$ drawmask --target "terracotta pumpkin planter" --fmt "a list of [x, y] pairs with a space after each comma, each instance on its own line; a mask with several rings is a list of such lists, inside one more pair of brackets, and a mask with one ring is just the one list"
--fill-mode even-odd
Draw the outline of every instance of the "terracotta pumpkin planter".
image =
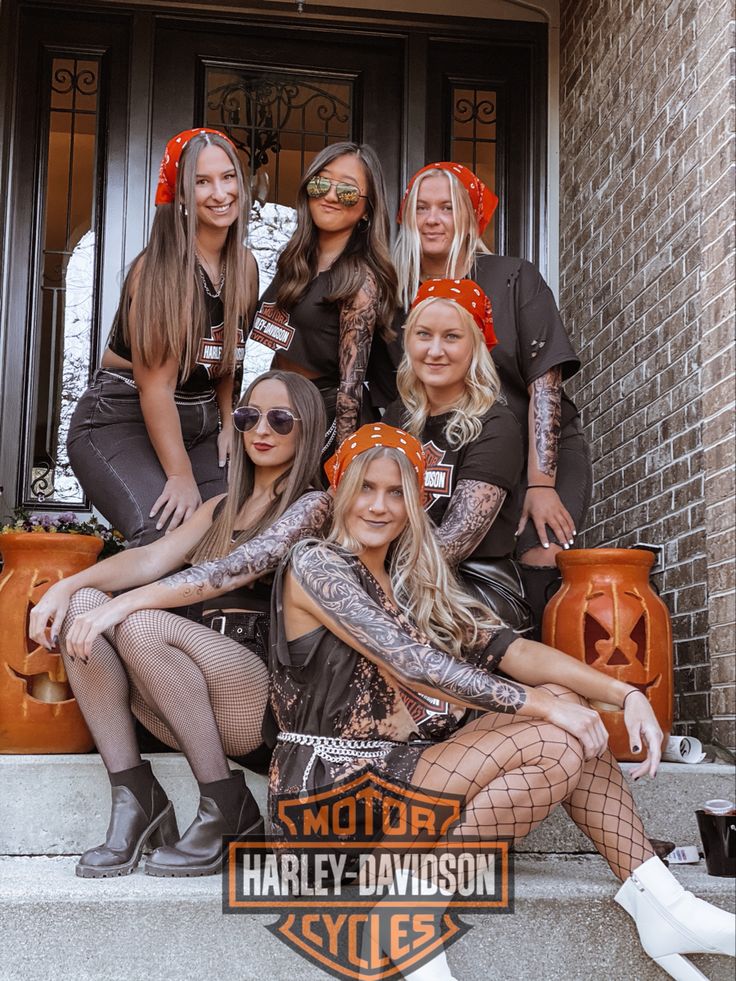
[[[544, 643], [563, 651], [621, 681], [638, 687], [649, 700], [665, 736], [670, 734], [673, 721], [673, 678], [671, 624], [667, 608], [650, 585], [648, 576], [655, 557], [645, 549], [600, 549], [560, 551], [556, 559], [564, 580], [561, 587], [548, 603], [544, 612], [542, 634]], [[610, 748], [618, 761], [642, 760], [647, 753], [632, 754], [622, 711], [614, 706], [595, 704], [608, 731]]]
[[30, 611], [51, 585], [94, 564], [103, 544], [101, 538], [75, 534], [30, 532], [0, 534], [0, 550], [5, 564], [0, 575], [0, 753], [73, 753], [90, 751], [93, 742], [69, 685], [61, 656], [36, 645], [27, 636]]

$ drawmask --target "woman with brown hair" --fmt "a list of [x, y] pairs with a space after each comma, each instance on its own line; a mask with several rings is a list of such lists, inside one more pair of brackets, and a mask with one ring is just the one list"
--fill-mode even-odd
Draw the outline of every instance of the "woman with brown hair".
[[408, 309], [421, 281], [436, 277], [473, 279], [490, 298], [497, 341], [492, 353], [507, 403], [520, 425], [526, 464], [522, 477], [521, 511], [516, 549], [529, 601], [539, 625], [549, 584], [559, 578], [554, 554], [573, 545], [577, 531], [582, 529], [590, 500], [592, 477], [589, 450], [578, 411], [563, 389], [563, 382], [576, 373], [581, 364], [570, 343], [551, 290], [534, 266], [525, 260], [491, 254], [481, 238], [499, 201], [474, 173], [460, 164], [442, 161], [422, 167], [409, 181], [399, 216], [400, 228], [394, 250], [401, 306]]
[[69, 459], [87, 497], [133, 546], [145, 544], [178, 527], [201, 503], [226, 489], [226, 464], [232, 440], [231, 410], [239, 391], [244, 350], [243, 328], [252, 314], [259, 290], [256, 261], [244, 245], [250, 203], [236, 151], [230, 140], [218, 131], [201, 128], [180, 133], [169, 141], [160, 168], [155, 215], [148, 244], [132, 264], [124, 283], [121, 298], [100, 368], [75, 409], [68, 438]]
[[[380, 424], [365, 426], [346, 440], [326, 468], [335, 491], [334, 522], [327, 540], [298, 542], [275, 577], [271, 652], [272, 706], [281, 730], [272, 762], [269, 811], [275, 831], [287, 843], [295, 827], [279, 800], [322, 790], [366, 767], [390, 781], [404, 780], [428, 793], [459, 795], [465, 801], [462, 815], [447, 832], [450, 840], [522, 839], [560, 803], [593, 843], [621, 884], [614, 898], [635, 921], [643, 947], [669, 975], [684, 980], [698, 976], [682, 953], [703, 951], [735, 955], [735, 917], [687, 893], [653, 852], [621, 769], [607, 748], [607, 731], [589, 699], [622, 707], [632, 749], [648, 748], [647, 758], [632, 771], [633, 778], [657, 774], [663, 736], [645, 694], [549, 647], [516, 635], [486, 609], [461, 591], [448, 568], [422, 506], [425, 460], [421, 444], [409, 433]], [[405, 976], [415, 981], [450, 979], [443, 951], [429, 963]], [[482, 710], [482, 715], [462, 727], [466, 709]]]
[[395, 312], [396, 279], [389, 253], [389, 224], [383, 175], [378, 159], [370, 146], [339, 142], [323, 149], [304, 172], [296, 198], [297, 229], [279, 257], [276, 276], [262, 297], [249, 336], [274, 350], [274, 366], [304, 374], [319, 388], [325, 402], [328, 428], [324, 443], [325, 454], [366, 419], [373, 418], [371, 401], [365, 392], [366, 371], [372, 346], [393, 335], [390, 328]]
[[[83, 854], [77, 866], [78, 876], [107, 877], [132, 873], [146, 844], [164, 846], [148, 861], [147, 873], [162, 876], [204, 875], [219, 871], [223, 834], [245, 834], [259, 826], [258, 808], [239, 771], [231, 773], [226, 756], [253, 767], [253, 754], [261, 745], [268, 686], [265, 650], [269, 628], [271, 587], [268, 578], [293, 543], [302, 537], [319, 535], [331, 514], [331, 498], [316, 488], [325, 411], [314, 387], [299, 375], [275, 371], [255, 379], [231, 417], [241, 435], [232, 445], [232, 470], [229, 494], [204, 503], [189, 520], [165, 537], [139, 549], [127, 550], [51, 587], [33, 610], [28, 632], [47, 648], [59, 641], [69, 680], [110, 777], [113, 801], [111, 821], [105, 843]], [[135, 717], [166, 744], [184, 752], [201, 789], [199, 811], [191, 827], [179, 838], [172, 806], [139, 751], [135, 733]]]

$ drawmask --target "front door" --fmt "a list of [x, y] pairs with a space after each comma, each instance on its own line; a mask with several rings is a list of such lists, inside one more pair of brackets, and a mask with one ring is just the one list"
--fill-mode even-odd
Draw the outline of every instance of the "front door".
[[6, 292], [1, 301], [0, 322], [8, 336], [3, 367], [0, 463], [1, 514], [18, 505], [64, 510], [87, 507], [66, 458], [65, 437], [71, 410], [97, 364], [117, 302], [123, 271], [145, 243], [152, 216], [158, 165], [167, 138], [181, 129], [204, 124], [225, 130], [237, 145], [258, 202], [253, 212], [254, 246], [266, 276], [271, 275], [277, 247], [288, 232], [288, 215], [303, 167], [327, 144], [345, 140], [371, 143], [382, 162], [392, 210], [397, 208], [407, 176], [429, 159], [456, 159], [474, 168], [498, 193], [502, 203], [487, 236], [490, 247], [538, 261], [544, 206], [545, 37], [539, 26], [442, 20], [442, 30], [428, 20], [339, 23], [327, 15], [320, 21], [233, 13], [228, 19], [161, 16], [152, 2], [115, 15], [79, 16], [74, 10], [21, 8], [14, 24], [18, 66], [9, 80], [14, 97], [9, 160], [5, 173], [13, 248], [5, 255]]

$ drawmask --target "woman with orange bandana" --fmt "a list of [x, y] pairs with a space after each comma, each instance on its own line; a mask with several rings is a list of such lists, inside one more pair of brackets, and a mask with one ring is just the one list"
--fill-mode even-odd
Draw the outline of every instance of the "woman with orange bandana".
[[155, 202], [156, 212], [148, 245], [134, 261], [125, 279], [120, 302], [100, 365], [74, 412], [67, 441], [70, 463], [87, 497], [133, 546], [146, 545], [182, 524], [203, 502], [226, 490], [226, 465], [233, 438], [231, 412], [240, 388], [244, 349], [243, 328], [254, 310], [258, 291], [258, 274], [254, 256], [243, 246], [249, 211], [249, 198], [234, 145], [223, 133], [202, 127], [177, 134], [167, 144], [161, 164]]
[[528, 597], [540, 622], [548, 585], [557, 579], [555, 552], [572, 546], [585, 521], [592, 485], [590, 457], [579, 414], [561, 385], [581, 367], [564, 329], [552, 292], [534, 266], [522, 259], [492, 255], [481, 238], [499, 201], [475, 174], [463, 165], [445, 161], [432, 163], [414, 174], [407, 187], [399, 216], [400, 229], [394, 252], [401, 304], [408, 309], [421, 281], [432, 277], [470, 278], [484, 290], [491, 302], [497, 344], [491, 352], [500, 377], [503, 393], [521, 428], [526, 464], [522, 478], [522, 502], [516, 549]]
[[[464, 812], [447, 832], [451, 840], [522, 839], [560, 803], [595, 846], [621, 883], [615, 899], [634, 919], [644, 948], [673, 978], [695, 977], [682, 953], [702, 950], [734, 955], [734, 916], [686, 893], [653, 852], [621, 770], [607, 748], [607, 733], [590, 700], [622, 706], [632, 747], [647, 747], [647, 759], [632, 771], [633, 778], [657, 773], [663, 735], [643, 693], [551, 648], [516, 635], [460, 590], [443, 558], [422, 506], [425, 460], [421, 444], [407, 432], [374, 423], [349, 436], [325, 467], [335, 493], [333, 530], [325, 541], [305, 540], [295, 545], [275, 579], [272, 610], [276, 618], [271, 644], [272, 706], [281, 730], [271, 769], [269, 806], [272, 824], [282, 843], [288, 843], [295, 824], [275, 795], [310, 796], [365, 768], [392, 781], [404, 780], [430, 794], [461, 796]], [[451, 975], [443, 950], [404, 977], [413, 981], [450, 981]], [[461, 728], [460, 721], [469, 708], [484, 713]]]

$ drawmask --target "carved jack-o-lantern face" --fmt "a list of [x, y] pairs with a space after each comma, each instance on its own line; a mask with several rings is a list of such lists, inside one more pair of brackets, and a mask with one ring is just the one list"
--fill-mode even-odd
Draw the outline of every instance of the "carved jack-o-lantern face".
[[644, 692], [659, 681], [661, 675], [648, 677], [650, 635], [647, 609], [641, 594], [634, 588], [621, 589], [617, 583], [610, 583], [604, 590], [600, 584], [593, 584], [587, 595], [584, 618], [584, 643], [586, 663], [604, 671]]

